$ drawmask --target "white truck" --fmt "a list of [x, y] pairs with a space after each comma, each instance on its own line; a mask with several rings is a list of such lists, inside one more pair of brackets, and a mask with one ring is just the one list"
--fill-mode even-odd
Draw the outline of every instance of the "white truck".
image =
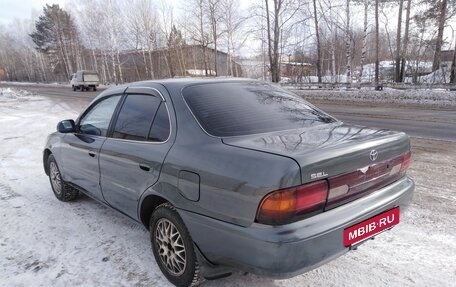
[[73, 91], [79, 90], [81, 91], [93, 89], [93, 91], [97, 91], [96, 90], [99, 85], [99, 77], [97, 72], [95, 71], [80, 70], [73, 74], [71, 78], [70, 83], [73, 89]]

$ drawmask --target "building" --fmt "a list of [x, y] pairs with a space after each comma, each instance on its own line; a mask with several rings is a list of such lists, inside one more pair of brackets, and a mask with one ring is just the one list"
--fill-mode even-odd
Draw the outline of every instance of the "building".
[[176, 47], [149, 51], [145, 50], [132, 50], [120, 51], [118, 55], [103, 51], [96, 51], [94, 58], [97, 60], [85, 61], [91, 63], [90, 69], [97, 70], [104, 82], [131, 82], [141, 80], [157, 79], [178, 77], [225, 76], [239, 77], [243, 76], [241, 67], [227, 53], [198, 45], [182, 45]]
[[451, 67], [452, 63], [454, 58], [455, 52], [454, 50], [443, 50], [445, 51], [441, 51], [441, 66], [444, 67]]

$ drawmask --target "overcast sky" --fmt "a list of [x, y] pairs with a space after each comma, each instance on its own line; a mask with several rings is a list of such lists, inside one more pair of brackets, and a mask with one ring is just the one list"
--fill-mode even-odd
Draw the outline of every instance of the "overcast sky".
[[[15, 19], [30, 19], [33, 15], [36, 17], [41, 14], [44, 4], [58, 4], [62, 7], [66, 7], [69, 0], [0, 0], [0, 25], [4, 25], [8, 26]], [[445, 34], [446, 40], [450, 42], [453, 48], [453, 45], [456, 34], [456, 19], [447, 23], [447, 27], [445, 30]], [[245, 11], [253, 0], [240, 0], [241, 8]], [[352, 7], [352, 12], [355, 12], [352, 21], [359, 24], [361, 17], [356, 14], [356, 7]], [[180, 4], [185, 3], [185, 0], [165, 0], [174, 2], [178, 12]], [[389, 23], [391, 31], [395, 31], [395, 22]], [[449, 48], [450, 44], [446, 44], [444, 48]], [[393, 9], [392, 13], [394, 14], [396, 9]], [[389, 15], [394, 19], [395, 19], [395, 16]], [[453, 35], [453, 28], [455, 33]]]
[[43, 7], [46, 3], [51, 4], [60, 4], [62, 7], [66, 0], [0, 0], [0, 24], [9, 25], [15, 18], [20, 19], [30, 19], [34, 11], [40, 13]]

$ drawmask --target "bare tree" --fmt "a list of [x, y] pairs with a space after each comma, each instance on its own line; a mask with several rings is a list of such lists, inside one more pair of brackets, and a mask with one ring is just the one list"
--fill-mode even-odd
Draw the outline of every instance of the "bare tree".
[[129, 3], [125, 10], [129, 13], [125, 18], [127, 26], [130, 46], [139, 51], [142, 57], [146, 76], [151, 79], [155, 79], [154, 66], [152, 55], [153, 51], [157, 48], [157, 39], [159, 31], [159, 25], [157, 20], [159, 19], [156, 7], [148, 0], [136, 0]]
[[364, 0], [364, 8], [363, 33], [363, 41], [362, 52], [360, 60], [360, 70], [359, 77], [360, 81], [362, 80], [364, 69], [364, 64], [366, 59], [367, 49], [368, 29], [368, 16], [369, 4], [369, 0]]
[[[205, 0], [190, 0], [186, 2], [186, 19], [187, 19], [185, 28], [190, 36], [190, 40], [197, 44], [200, 48], [202, 57], [201, 61], [204, 68], [204, 72], [205, 76], [208, 76], [210, 71], [209, 70], [208, 56], [207, 49], [208, 51], [208, 46], [211, 42], [210, 40], [211, 36], [209, 35], [210, 25], [206, 17], [206, 4]], [[197, 59], [194, 59], [195, 66], [197, 62]]]
[[397, 25], [396, 44], [395, 65], [395, 81], [397, 82], [401, 82], [400, 69], [401, 65], [400, 61], [401, 61], [401, 36], [402, 29], [401, 31], [402, 24], [402, 20], [403, 4], [404, 0], [399, 0], [399, 4], [398, 19]]
[[381, 0], [375, 0], [375, 37], [376, 41], [375, 64], [375, 82], [376, 90], [380, 90], [379, 79], [379, 48], [380, 44], [379, 33], [379, 1]]
[[218, 74], [217, 59], [218, 53], [218, 43], [220, 36], [224, 33], [219, 28], [222, 17], [222, 12], [221, 14], [222, 9], [220, 0], [207, 0], [206, 10], [207, 16], [209, 20], [212, 39], [212, 43], [214, 44], [214, 72], [216, 77]]
[[173, 40], [171, 38], [173, 37], [172, 32], [174, 25], [174, 8], [168, 1], [162, 0], [160, 4], [161, 4], [159, 8], [160, 14], [160, 20], [161, 24], [160, 27], [163, 35], [166, 40], [166, 44], [167, 50], [162, 50], [162, 51], [168, 71], [169, 77], [175, 77], [175, 67], [174, 67], [171, 54], [169, 50], [173, 44]]
[[321, 49], [320, 36], [318, 19], [317, 8], [316, 0], [313, 0], [313, 12], [314, 16], [315, 32], [316, 38], [317, 52], [316, 69], [317, 73], [318, 83], [322, 83], [321, 60]]
[[227, 75], [234, 76], [239, 76], [239, 71], [233, 71], [233, 56], [244, 42], [246, 41], [247, 37], [242, 37], [243, 39], [239, 40], [239, 35], [243, 26], [245, 22], [246, 18], [241, 17], [240, 13], [239, 0], [223, 0], [221, 4], [222, 6], [222, 15], [224, 15], [223, 20], [224, 25], [227, 49]]
[[407, 0], [407, 6], [405, 26], [405, 30], [404, 34], [402, 51], [401, 56], [400, 80], [402, 83], [405, 79], [405, 77], [406, 71], [405, 73], [407, 57], [406, 59], [409, 41], [410, 21], [411, 6], [412, 0]]
[[441, 58], [441, 53], [443, 42], [443, 34], [446, 21], [447, 5], [447, 0], [440, 0], [439, 3], [438, 27], [438, 33], [435, 46], [435, 51], [432, 69], [434, 71], [438, 70], [440, 68]]
[[[319, 27], [319, 31], [315, 30], [320, 34], [318, 38], [321, 38], [321, 34], [320, 30], [324, 30], [324, 32], [329, 32], [329, 36], [327, 33], [323, 33], [324, 40], [319, 39], [320, 45], [320, 58], [328, 58], [328, 56], [324, 56], [329, 52], [329, 58], [330, 58], [328, 66], [330, 65], [332, 80], [330, 81], [334, 83], [338, 81], [338, 56], [336, 52], [338, 44], [338, 30], [341, 30], [346, 35], [347, 30], [346, 23], [342, 22], [346, 19], [341, 19], [339, 15], [338, 10], [343, 7], [338, 3], [334, 1], [324, 0], [319, 0], [320, 7], [320, 11], [325, 11], [325, 13], [320, 13], [319, 17], [323, 17], [322, 18], [327, 27]], [[329, 49], [324, 49], [326, 53], [321, 52], [323, 46], [325, 48], [325, 44], [329, 43]], [[344, 66], [347, 67], [347, 53], [344, 56]], [[347, 52], [346, 39], [344, 36], [344, 51]], [[324, 36], [327, 36], [326, 40]], [[317, 22], [321, 23], [320, 21]]]
[[352, 57], [351, 53], [352, 47], [352, 40], [350, 22], [350, 0], [346, 0], [346, 7], [345, 11], [346, 15], [345, 38], [346, 52], [346, 72], [347, 80], [350, 84], [351, 80], [351, 61]]
[[451, 68], [450, 80], [450, 84], [455, 84], [456, 82], [456, 41], [455, 43], [455, 47], [453, 52], [453, 56]]

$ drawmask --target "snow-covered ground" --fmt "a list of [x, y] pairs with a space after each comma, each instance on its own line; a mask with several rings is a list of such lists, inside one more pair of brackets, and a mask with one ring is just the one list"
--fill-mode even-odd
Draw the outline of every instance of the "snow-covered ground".
[[[449, 83], [450, 81], [451, 70], [451, 66], [447, 66], [449, 67], [442, 67], [439, 69], [427, 75], [419, 77], [418, 79], [418, 83], [427, 84], [436, 84]], [[407, 78], [405, 82], [411, 82], [411, 78]]]
[[[22, 82], [4, 81], [0, 81], [0, 84], [3, 84], [9, 86], [17, 86], [17, 88], [20, 88], [26, 86], [32, 86], [51, 87], [64, 87], [71, 88], [71, 86], [69, 82], [63, 82], [65, 83], [59, 82], [46, 83], [40, 82]], [[114, 85], [116, 84], [101, 84], [97, 87], [100, 88], [107, 88]]]
[[30, 86], [34, 85], [39, 86], [44, 86], [63, 87], [69, 87], [71, 86], [68, 81], [68, 83], [63, 83], [55, 82], [51, 83], [33, 82], [22, 82], [0, 81], [0, 84], [4, 84], [18, 86]]
[[[80, 109], [59, 100], [55, 101], [14, 90], [0, 88], [0, 286], [169, 286], [155, 262], [152, 255], [147, 231], [141, 225], [110, 209], [84, 196], [71, 203], [63, 203], [55, 199], [42, 167], [42, 150], [47, 135], [55, 130], [56, 124], [60, 119], [75, 118]], [[456, 186], [455, 182], [456, 166], [456, 142], [449, 142], [412, 139], [413, 160], [409, 174], [415, 179], [417, 186], [414, 201], [398, 226], [361, 246], [357, 251], [353, 251], [315, 270], [288, 280], [273, 280], [239, 272], [230, 277], [215, 281], [205, 282], [206, 286], [418, 286], [453, 286], [456, 281]]]
[[317, 100], [340, 102], [365, 103], [375, 103], [399, 105], [417, 105], [431, 107], [437, 107], [456, 108], [456, 92], [434, 89], [414, 89], [401, 90], [389, 88], [384, 88], [383, 91], [376, 91], [372, 88], [361, 88], [348, 90], [344, 89], [324, 90], [294, 90], [292, 91], [303, 96], [309, 100]]

